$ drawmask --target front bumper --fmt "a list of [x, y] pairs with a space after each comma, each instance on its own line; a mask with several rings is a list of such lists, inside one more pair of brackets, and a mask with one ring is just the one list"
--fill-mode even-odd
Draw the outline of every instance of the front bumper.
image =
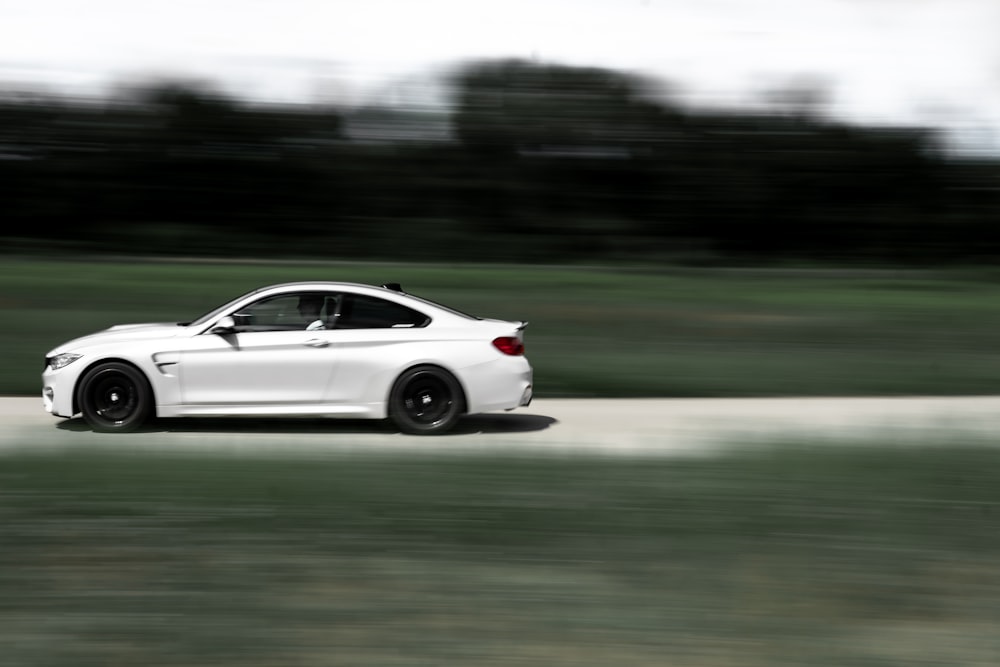
[[67, 368], [56, 371], [46, 368], [42, 375], [42, 400], [45, 411], [55, 416], [69, 418], [75, 415], [73, 403], [73, 389], [76, 373], [66, 373]]

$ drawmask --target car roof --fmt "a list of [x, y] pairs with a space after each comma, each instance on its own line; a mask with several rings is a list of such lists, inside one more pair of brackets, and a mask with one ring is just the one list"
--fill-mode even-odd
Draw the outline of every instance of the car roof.
[[[341, 290], [392, 298], [397, 297], [403, 297], [403, 300], [414, 300], [425, 302], [427, 301], [411, 294], [404, 292], [397, 282], [392, 285], [398, 289], [390, 288], [384, 285], [379, 285], [345, 281], [331, 281], [318, 280], [314, 281], [295, 281], [271, 284], [263, 286], [248, 293], [247, 296], [256, 296], [267, 292], [306, 291], [314, 290], [319, 291], [334, 291]], [[430, 304], [447, 309], [446, 307], [430, 302]]]
[[387, 285], [393, 285], [398, 286], [398, 283], [387, 283], [380, 285], [343, 281], [316, 280], [312, 281], [297, 281], [278, 283], [262, 286], [257, 291], [262, 291], [271, 289], [284, 288], [306, 289], [313, 288], [331, 289], [340, 288], [359, 288], [379, 290], [406, 294], [400, 289], [390, 289]]

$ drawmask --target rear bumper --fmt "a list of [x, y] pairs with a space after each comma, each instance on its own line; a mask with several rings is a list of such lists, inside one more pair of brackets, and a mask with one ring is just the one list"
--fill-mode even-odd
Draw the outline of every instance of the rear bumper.
[[493, 362], [476, 367], [466, 374], [465, 378], [468, 403], [467, 410], [470, 414], [500, 410], [510, 410], [529, 405], [533, 396], [533, 369], [524, 357], [504, 357]]
[[518, 407], [525, 407], [529, 406], [532, 400], [533, 394], [533, 387], [529, 384], [525, 389], [522, 395], [521, 400]]

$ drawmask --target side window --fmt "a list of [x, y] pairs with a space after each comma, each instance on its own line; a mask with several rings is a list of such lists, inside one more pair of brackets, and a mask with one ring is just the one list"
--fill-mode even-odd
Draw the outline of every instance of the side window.
[[364, 328], [412, 328], [425, 326], [430, 320], [426, 315], [404, 306], [378, 298], [361, 295], [344, 295], [338, 320], [337, 328], [357, 329]]
[[317, 320], [326, 321], [324, 313], [329, 310], [331, 317], [337, 297], [333, 295], [295, 293], [278, 296], [256, 302], [244, 308], [234, 316], [239, 331], [250, 332], [303, 330], [311, 323]]

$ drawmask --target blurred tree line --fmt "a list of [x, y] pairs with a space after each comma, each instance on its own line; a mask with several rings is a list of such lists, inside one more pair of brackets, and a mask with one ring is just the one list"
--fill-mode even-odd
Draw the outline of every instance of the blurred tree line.
[[799, 260], [905, 262], [990, 261], [1000, 252], [1000, 161], [963, 159], [943, 151], [933, 130], [862, 127], [829, 121], [808, 104], [767, 113], [693, 110], [652, 93], [655, 83], [623, 72], [506, 60], [465, 63], [452, 74], [452, 104], [440, 110], [394, 107], [346, 110], [318, 105], [252, 105], [192, 83], [158, 83], [129, 88], [108, 99], [71, 99], [9, 94], [0, 99], [0, 207], [7, 250], [59, 250], [208, 255], [507, 261], [665, 260], [683, 262]]

